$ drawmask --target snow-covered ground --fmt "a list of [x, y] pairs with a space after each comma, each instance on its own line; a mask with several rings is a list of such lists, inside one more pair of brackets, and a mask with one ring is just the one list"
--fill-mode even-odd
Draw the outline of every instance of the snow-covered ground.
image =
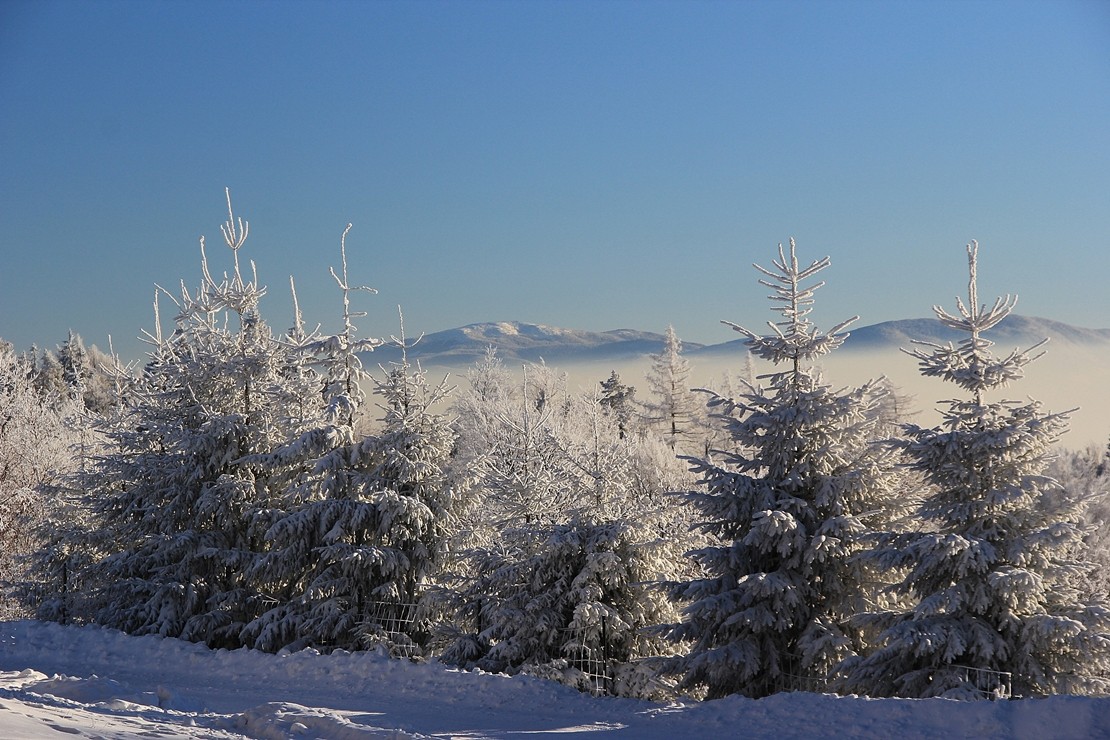
[[604, 740], [608, 738], [905, 738], [1110, 738], [1110, 700], [1072, 697], [990, 702], [864, 699], [808, 694], [784, 694], [757, 701], [734, 697], [716, 701], [663, 704], [616, 698], [595, 698], [560, 685], [531, 678], [466, 673], [436, 664], [416, 664], [375, 654], [320, 655], [310, 651], [278, 656], [248, 651], [214, 651], [178, 640], [130, 636], [104, 629], [21, 621], [0, 623], [0, 739], [73, 738], [512, 738], [548, 734]]

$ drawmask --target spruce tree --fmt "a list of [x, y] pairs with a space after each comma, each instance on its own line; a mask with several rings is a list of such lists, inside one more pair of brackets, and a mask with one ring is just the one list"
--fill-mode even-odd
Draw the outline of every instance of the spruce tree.
[[251, 456], [288, 442], [312, 420], [297, 416], [319, 392], [316, 383], [289, 374], [287, 345], [276, 339], [262, 319], [258, 304], [266, 289], [243, 275], [238, 254], [247, 237], [247, 224], [233, 215], [228, 195], [228, 222], [220, 228], [235, 261], [232, 274], [213, 278], [201, 239], [202, 286], [193, 293], [182, 285], [173, 334], [163, 336], [157, 314], [152, 353], [115, 419], [106, 420], [107, 449], [72, 483], [94, 506], [97, 528], [82, 545], [99, 557], [81, 573], [81, 596], [91, 620], [130, 632], [169, 635], [230, 648], [241, 644], [239, 630], [266, 605], [266, 596], [253, 589], [246, 576], [265, 543], [262, 512], [272, 505], [278, 494], [266, 469], [250, 462]]
[[[287, 332], [288, 355], [281, 369], [282, 375], [316, 385], [320, 409], [300, 434], [273, 449], [253, 455], [245, 461], [268, 472], [275, 493], [271, 505], [259, 511], [255, 520], [264, 533], [264, 552], [255, 559], [246, 578], [264, 596], [268, 606], [241, 629], [240, 636], [247, 646], [270, 651], [308, 646], [354, 648], [353, 630], [321, 636], [329, 630], [306, 625], [315, 602], [306, 595], [328, 533], [312, 512], [327, 494], [328, 481], [341, 480], [345, 468], [340, 451], [354, 447], [365, 399], [362, 385], [370, 378], [360, 358], [382, 344], [378, 339], [356, 337], [355, 319], [367, 315], [351, 308], [351, 296], [358, 291], [377, 292], [366, 286], [353, 286], [348, 278], [346, 240], [353, 224], [347, 224], [340, 239], [341, 270], [329, 269], [342, 296], [342, 327], [334, 336], [305, 331], [293, 280], [291, 284], [295, 323]], [[301, 408], [312, 410], [311, 401]]]
[[780, 367], [765, 377], [767, 387], [751, 386], [732, 399], [712, 393], [709, 404], [720, 416], [733, 441], [730, 451], [719, 451], [709, 459], [689, 459], [702, 487], [684, 495], [697, 511], [710, 544], [690, 553], [705, 575], [671, 585], [671, 596], [687, 603], [682, 622], [664, 628], [672, 640], [689, 643], [689, 653], [671, 662], [668, 670], [681, 675], [681, 687], [715, 697], [736, 693], [758, 698], [782, 690], [815, 690], [824, 686], [829, 670], [860, 646], [846, 619], [856, 610], [866, 576], [852, 561], [867, 528], [860, 515], [877, 510], [888, 496], [885, 455], [870, 444], [876, 422], [874, 386], [834, 392], [810, 363], [840, 345], [848, 335], [840, 333], [855, 317], [823, 333], [808, 318], [817, 284], [806, 288], [802, 284], [830, 264], [827, 257], [800, 269], [792, 239], [788, 255], [780, 246], [774, 272], [756, 265], [783, 320], [769, 324], [775, 333], [765, 337], [725, 321], [746, 337], [751, 353]]
[[983, 335], [1012, 312], [1017, 299], [1007, 295], [988, 307], [977, 299], [977, 243], [968, 244], [969, 275], [968, 304], [957, 298], [957, 315], [935, 305], [934, 312], [944, 325], [968, 334], [958, 345], [922, 342], [909, 353], [919, 361], [922, 374], [954, 383], [971, 397], [947, 402], [942, 425], [933, 428], [905, 425], [904, 453], [911, 466], [922, 474], [930, 489], [919, 511], [923, 530], [889, 535], [869, 557], [878, 564], [905, 574], [894, 589], [912, 602], [909, 608], [881, 610], [861, 616], [858, 622], [880, 633], [872, 653], [846, 661], [841, 689], [878, 696], [978, 698], [1011, 690], [1022, 695], [1106, 689], [1110, 623], [1104, 602], [1080, 600], [1081, 575], [1087, 568], [1068, 553], [1081, 536], [1072, 497], [1061, 495], [1058, 483], [1044, 474], [1049, 453], [1066, 427], [1068, 413], [1043, 413], [1040, 402], [987, 401], [986, 394], [1019, 379], [1041, 345], [999, 357], [991, 351], [992, 342]]
[[647, 681], [633, 666], [639, 657], [657, 653], [663, 646], [643, 628], [674, 616], [663, 594], [649, 585], [659, 579], [676, 577], [686, 524], [673, 515], [675, 507], [661, 493], [665, 478], [678, 461], [656, 438], [624, 433], [600, 392], [572, 396], [542, 367], [526, 368], [522, 382], [515, 386], [490, 357], [471, 372], [471, 388], [460, 395], [459, 449], [463, 459], [474, 461], [475, 492], [460, 534], [469, 569], [459, 568], [454, 602], [459, 624], [442, 659], [460, 665], [510, 673], [525, 672], [596, 690], [585, 675], [604, 672], [607, 691], [643, 694]]
[[68, 334], [66, 342], [59, 348], [58, 357], [63, 369], [63, 378], [72, 396], [79, 399], [83, 397], [84, 391], [91, 375], [91, 362], [89, 354], [80, 335], [71, 329]]
[[[272, 599], [272, 606], [245, 627], [242, 634], [249, 645], [268, 650], [309, 646], [321, 649], [361, 649], [377, 643], [410, 655], [421, 648], [429, 630], [421, 619], [430, 587], [438, 581], [445, 557], [457, 491], [447, 469], [455, 438], [449, 422], [437, 410], [451, 390], [443, 383], [430, 385], [422, 368], [408, 364], [406, 337], [394, 338], [402, 353], [402, 361], [379, 368], [381, 375], [364, 371], [361, 356], [381, 345], [380, 340], [356, 339], [353, 320], [366, 314], [351, 310], [351, 292], [358, 290], [348, 282], [345, 241], [350, 224], [341, 241], [342, 271], [331, 271], [343, 295], [343, 331], [332, 337], [306, 337], [301, 343], [324, 369], [327, 412], [321, 423], [272, 453], [258, 457], [258, 464], [281, 473], [284, 491], [279, 504], [268, 514], [267, 553], [257, 560], [250, 576]], [[382, 413], [377, 431], [358, 434], [365, 400], [361, 384], [372, 381]], [[299, 321], [290, 336], [303, 336]]]
[[269, 649], [307, 645], [324, 649], [360, 649], [379, 642], [412, 653], [427, 636], [427, 628], [419, 620], [427, 589], [437, 578], [447, 552], [454, 492], [447, 468], [455, 437], [447, 420], [434, 410], [450, 390], [443, 384], [429, 386], [424, 371], [403, 360], [372, 377], [383, 414], [380, 431], [360, 438], [349, 437], [349, 430], [339, 430], [338, 439], [348, 440], [323, 453], [288, 495], [287, 513], [274, 522], [265, 536], [275, 547], [255, 571], [272, 584], [289, 586], [287, 599], [247, 628], [256, 646]]
[[634, 417], [635, 388], [623, 383], [618, 373], [614, 369], [606, 380], [600, 382], [602, 394], [600, 401], [617, 420], [620, 437], [624, 439], [631, 431], [632, 421]]
[[673, 451], [685, 452], [697, 446], [697, 420], [701, 409], [691, 388], [689, 363], [682, 353], [682, 344], [671, 325], [666, 330], [663, 349], [651, 358], [652, 362], [646, 378], [653, 397], [644, 403], [645, 417], [656, 429]]
[[69, 397], [68, 387], [63, 367], [56, 354], [48, 349], [43, 349], [35, 370], [34, 381], [35, 387], [42, 396], [52, 396], [62, 399]]
[[10, 344], [0, 339], [0, 619], [19, 618], [34, 612], [47, 594], [44, 575], [33, 561], [33, 556], [49, 539], [45, 526], [61, 502], [51, 493], [54, 484], [72, 470], [77, 461], [73, 452], [80, 430], [75, 426], [84, 420], [73, 400], [44, 392], [35, 387], [34, 362], [38, 352], [18, 355]]

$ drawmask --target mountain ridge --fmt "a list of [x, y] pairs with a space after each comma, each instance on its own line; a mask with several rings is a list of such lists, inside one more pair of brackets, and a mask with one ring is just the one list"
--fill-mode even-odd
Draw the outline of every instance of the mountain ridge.
[[[581, 330], [515, 321], [496, 321], [471, 324], [424, 335], [407, 349], [408, 359], [430, 365], [453, 366], [468, 365], [483, 357], [492, 346], [502, 360], [513, 362], [572, 362], [602, 360], [630, 360], [661, 352], [665, 339], [664, 334], [631, 329], [617, 329], [606, 331]], [[909, 348], [915, 341], [939, 344], [956, 343], [967, 337], [965, 333], [946, 327], [936, 318], [916, 318], [881, 322], [851, 329], [841, 351], [856, 352]], [[1074, 345], [1110, 345], [1110, 329], [1089, 329], [1045, 318], [1011, 315], [983, 336], [1003, 346], [1033, 344], [1045, 338]], [[746, 351], [744, 338], [708, 345], [683, 341], [684, 354], [690, 358], [741, 355]], [[400, 347], [386, 344], [365, 357], [379, 363], [397, 362], [401, 356]]]

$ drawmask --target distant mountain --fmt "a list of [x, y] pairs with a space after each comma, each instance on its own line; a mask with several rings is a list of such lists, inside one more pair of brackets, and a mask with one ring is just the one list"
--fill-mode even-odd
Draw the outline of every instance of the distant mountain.
[[[544, 361], [550, 364], [599, 361], [626, 361], [660, 352], [664, 342], [663, 334], [626, 329], [600, 332], [570, 329], [519, 322], [491, 322], [474, 324], [425, 335], [408, 353], [410, 360], [420, 360], [423, 364], [453, 367], [467, 366], [484, 356], [488, 347], [494, 347], [502, 360], [511, 363]], [[865, 351], [912, 346], [914, 339], [942, 344], [961, 341], [967, 335], [947, 328], [935, 317], [892, 321], [851, 329], [844, 351]], [[1034, 344], [1044, 338], [1076, 345], [1105, 345], [1110, 343], [1110, 329], [1089, 329], [1041, 318], [1011, 315], [985, 335], [1004, 349]], [[716, 358], [742, 354], [747, 350], [742, 339], [711, 345], [683, 341], [684, 353], [692, 359], [699, 357]], [[382, 347], [364, 358], [371, 365], [399, 360], [401, 352], [393, 347]]]
[[[843, 351], [868, 351], [912, 347], [914, 340], [939, 344], [958, 343], [967, 337], [966, 333], [946, 327], [936, 317], [890, 321], [866, 326], [849, 328], [849, 337], [843, 346]], [[1004, 349], [1029, 346], [1047, 338], [1057, 343], [1064, 342], [1075, 345], [1103, 345], [1110, 342], [1110, 329], [1088, 329], [1044, 318], [1011, 315], [983, 335]], [[690, 356], [720, 357], [746, 352], [745, 340], [740, 339], [712, 345], [690, 352]]]
[[[601, 332], [570, 329], [518, 322], [492, 322], [475, 324], [424, 335], [408, 353], [409, 359], [431, 365], [456, 366], [471, 364], [485, 355], [488, 347], [495, 347], [499, 358], [507, 362], [538, 362], [542, 360], [550, 364], [598, 360], [626, 360], [660, 352], [664, 343], [664, 334], [624, 329]], [[372, 364], [398, 360], [401, 354], [396, 347], [382, 347], [365, 358]], [[684, 342], [684, 348], [696, 350], [703, 345]]]
[[[1065, 342], [1078, 345], [1099, 345], [1110, 341], [1110, 329], [1087, 329], [1044, 318], [1010, 315], [982, 336], [1005, 348], [1033, 344], [1047, 338], [1055, 342]], [[853, 331], [844, 348], [859, 349], [870, 349], [894, 345], [908, 348], [914, 340], [945, 344], [949, 342], [957, 343], [966, 338], [968, 334], [944, 326], [938, 319], [932, 318], [892, 321], [866, 326]]]

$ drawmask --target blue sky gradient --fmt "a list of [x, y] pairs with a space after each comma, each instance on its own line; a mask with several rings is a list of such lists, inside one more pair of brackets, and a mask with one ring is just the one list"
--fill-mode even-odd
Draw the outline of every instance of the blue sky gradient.
[[801, 258], [833, 257], [814, 317], [826, 326], [857, 313], [863, 323], [922, 316], [966, 290], [966, 241], [980, 240], [980, 296], [1019, 293], [1018, 311], [1096, 328], [1110, 323], [1110, 4], [1099, 2], [156, 2], [5, 1], [0, 8], [0, 334], [20, 347], [58, 344], [71, 326], [91, 342], [138, 357], [140, 330], [152, 328], [153, 285], [198, 284], [198, 236], [206, 234], [214, 268], [231, 264], [218, 249], [225, 185], [252, 232], [244, 251], [270, 289], [263, 313], [275, 328], [289, 325], [288, 275], [295, 274], [306, 320], [336, 326], [340, 300], [328, 273], [347, 222], [351, 279], [380, 290], [360, 300], [367, 335], [395, 333], [397, 304], [403, 305], [410, 334], [483, 321], [518, 320], [578, 328], [663, 330], [669, 322], [688, 341], [717, 342], [737, 338], [719, 319], [756, 326], [773, 317], [751, 262], [769, 263], [778, 244], [796, 236]]

